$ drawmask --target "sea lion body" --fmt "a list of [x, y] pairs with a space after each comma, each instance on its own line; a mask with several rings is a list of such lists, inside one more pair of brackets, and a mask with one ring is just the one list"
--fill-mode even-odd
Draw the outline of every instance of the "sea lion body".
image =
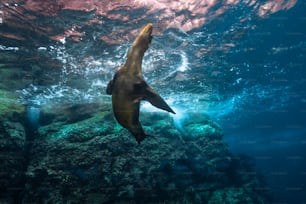
[[109, 82], [106, 89], [106, 93], [112, 95], [112, 106], [115, 117], [119, 123], [121, 125], [132, 133], [139, 144], [146, 136], [146, 135], [139, 121], [139, 116], [140, 100], [146, 100], [158, 108], [174, 113], [174, 112], [160, 96], [145, 82], [143, 78], [141, 64], [142, 66], [142, 60], [145, 52], [149, 47], [152, 37], [152, 24], [148, 24], [144, 26], [134, 42], [128, 53], [126, 63], [122, 66], [119, 69], [115, 74], [114, 78]]

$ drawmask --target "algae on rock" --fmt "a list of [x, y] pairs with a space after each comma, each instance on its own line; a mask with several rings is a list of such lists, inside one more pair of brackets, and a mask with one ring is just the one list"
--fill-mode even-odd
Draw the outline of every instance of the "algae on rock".
[[[231, 202], [233, 198], [232, 194], [240, 195], [249, 201], [248, 197], [258, 185], [249, 186], [250, 183], [256, 184], [256, 177], [248, 177], [241, 181], [232, 180], [233, 171], [245, 171], [245, 166], [238, 164], [228, 150], [227, 146], [222, 140], [222, 131], [218, 126], [206, 118], [196, 121], [197, 129], [194, 136], [192, 130], [192, 120], [186, 121], [189, 136], [187, 140], [183, 139], [182, 133], [174, 128], [172, 120], [167, 114], [147, 113], [141, 119], [146, 129], [153, 133], [152, 136], [147, 136], [142, 144], [138, 145], [132, 135], [126, 130], [118, 126], [108, 110], [104, 109], [101, 114], [93, 114], [88, 118], [69, 123], [60, 117], [54, 117], [53, 121], [39, 128], [39, 136], [34, 140], [30, 154], [31, 159], [27, 171], [27, 183], [23, 202], [41, 202], [47, 199], [49, 202], [70, 201], [72, 197], [76, 202], [97, 202], [108, 203], [112, 202], [171, 203], [204, 203], [218, 201]], [[248, 191], [232, 191], [226, 189], [243, 189], [248, 185]], [[265, 199], [261, 194], [256, 192], [256, 196], [263, 200]], [[219, 200], [219, 195], [225, 195], [223, 200]], [[250, 202], [256, 201], [252, 196]], [[58, 187], [53, 190], [53, 186]]]
[[18, 102], [18, 100], [16, 96], [10, 92], [9, 91], [1, 90], [0, 88], [0, 115], [9, 114], [16, 112], [16, 113], [20, 113], [24, 112], [24, 106]]

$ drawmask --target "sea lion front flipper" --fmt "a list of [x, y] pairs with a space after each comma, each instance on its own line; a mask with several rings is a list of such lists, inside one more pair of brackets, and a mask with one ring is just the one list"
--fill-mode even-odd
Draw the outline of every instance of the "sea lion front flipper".
[[145, 89], [144, 94], [144, 99], [148, 101], [154, 106], [161, 109], [172, 113], [175, 114], [175, 113], [164, 100], [156, 91], [151, 88], [152, 87], [147, 86]]
[[106, 89], [106, 93], [109, 95], [112, 95], [113, 85], [113, 80], [110, 80], [108, 84]]

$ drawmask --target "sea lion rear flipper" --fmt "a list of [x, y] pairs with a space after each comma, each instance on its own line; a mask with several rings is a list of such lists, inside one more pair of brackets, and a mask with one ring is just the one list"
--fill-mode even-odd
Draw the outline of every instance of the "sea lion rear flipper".
[[175, 113], [164, 100], [156, 91], [151, 88], [152, 87], [147, 86], [144, 93], [144, 99], [148, 101], [154, 106], [161, 109], [175, 114]]

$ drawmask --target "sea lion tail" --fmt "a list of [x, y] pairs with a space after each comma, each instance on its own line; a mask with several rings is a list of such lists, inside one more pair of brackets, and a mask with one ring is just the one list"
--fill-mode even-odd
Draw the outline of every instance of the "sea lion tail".
[[136, 140], [138, 142], [139, 146], [140, 144], [148, 135], [144, 133], [142, 134], [140, 134], [134, 135]]
[[150, 134], [146, 133], [142, 133], [144, 134], [138, 135], [136, 136], [135, 134], [136, 141], [138, 142], [139, 146], [140, 144], [144, 139], [145, 138], [147, 137], [156, 139], [161, 136], [159, 134], [157, 135]]

